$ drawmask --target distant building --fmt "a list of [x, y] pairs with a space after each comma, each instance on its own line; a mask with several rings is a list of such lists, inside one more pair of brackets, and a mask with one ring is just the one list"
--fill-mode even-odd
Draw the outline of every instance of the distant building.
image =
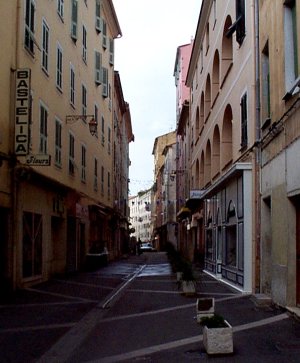
[[165, 179], [165, 156], [164, 152], [166, 147], [176, 144], [176, 132], [172, 130], [172, 132], [156, 137], [154, 144], [152, 153], [154, 157], [154, 179], [155, 181], [153, 189], [153, 202], [152, 215], [153, 233], [153, 237], [160, 249], [163, 249], [165, 245], [168, 240], [168, 236], [166, 227], [164, 221], [164, 193], [165, 189], [164, 185]]
[[131, 226], [136, 231], [130, 235], [133, 237], [138, 241], [139, 240], [143, 242], [147, 242], [151, 241], [151, 236], [152, 232], [151, 225], [151, 189], [139, 192], [137, 196], [130, 197], [129, 201]]

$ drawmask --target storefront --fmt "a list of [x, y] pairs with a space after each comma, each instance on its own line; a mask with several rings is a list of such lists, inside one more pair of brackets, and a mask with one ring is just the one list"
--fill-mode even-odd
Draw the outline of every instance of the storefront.
[[252, 262], [253, 258], [252, 251], [252, 177], [251, 164], [245, 163], [239, 163], [234, 166], [220, 182], [214, 185], [207, 190], [204, 195], [205, 221], [205, 271], [211, 274], [217, 278], [243, 291], [251, 291], [252, 281]]

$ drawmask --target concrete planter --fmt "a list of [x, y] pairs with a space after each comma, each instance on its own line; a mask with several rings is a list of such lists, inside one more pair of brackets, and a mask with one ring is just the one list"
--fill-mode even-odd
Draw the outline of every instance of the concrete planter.
[[215, 302], [214, 298], [198, 298], [196, 304], [196, 310], [197, 318], [197, 322], [200, 323], [202, 318], [205, 317], [211, 317], [214, 315], [215, 309]]
[[196, 293], [196, 286], [195, 281], [191, 280], [182, 280], [181, 284], [182, 288], [182, 290], [183, 294], [191, 296], [194, 296]]
[[176, 272], [177, 283], [178, 281], [179, 283], [182, 279], [182, 277], [183, 273], [181, 272]]
[[204, 325], [203, 332], [203, 343], [207, 354], [229, 354], [233, 353], [233, 335], [232, 326], [225, 320], [226, 327], [210, 328]]

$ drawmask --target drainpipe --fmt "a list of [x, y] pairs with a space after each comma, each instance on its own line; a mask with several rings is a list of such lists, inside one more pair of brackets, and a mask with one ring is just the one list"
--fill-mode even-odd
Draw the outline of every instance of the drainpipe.
[[16, 17], [15, 21], [16, 23], [15, 50], [14, 68], [11, 69], [11, 98], [10, 112], [11, 134], [11, 177], [12, 199], [11, 203], [12, 207], [12, 224], [10, 240], [11, 245], [10, 258], [11, 264], [12, 288], [15, 290], [17, 286], [17, 278], [18, 274], [17, 270], [18, 262], [17, 264], [18, 252], [17, 254], [18, 248], [19, 236], [18, 225], [19, 227], [18, 218], [18, 183], [16, 169], [17, 164], [17, 160], [15, 156], [14, 150], [15, 144], [14, 140], [15, 130], [15, 80], [16, 70], [19, 66], [20, 49], [19, 48], [20, 26], [21, 13], [22, 7], [21, 0], [17, 0]]
[[260, 145], [261, 137], [261, 129], [260, 125], [261, 115], [260, 92], [260, 64], [259, 29], [259, 0], [254, 0], [254, 20], [255, 42], [255, 88], [256, 97], [255, 101], [256, 105], [256, 135], [255, 162], [255, 216], [256, 220], [255, 225], [255, 239], [256, 243], [255, 256], [255, 291], [256, 293], [261, 291], [261, 254], [262, 256], [261, 247], [261, 234], [260, 230], [261, 226], [261, 143]]

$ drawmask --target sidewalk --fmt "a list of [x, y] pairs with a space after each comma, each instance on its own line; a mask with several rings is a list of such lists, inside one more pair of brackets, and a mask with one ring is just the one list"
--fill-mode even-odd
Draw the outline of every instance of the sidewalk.
[[298, 362], [300, 351], [300, 323], [292, 316], [286, 312], [273, 306], [267, 307], [256, 307], [249, 295], [243, 295], [220, 283], [209, 276], [198, 271], [200, 279], [197, 285], [198, 297], [210, 296], [215, 298], [215, 310], [229, 321], [234, 330], [234, 355], [210, 358], [204, 351], [202, 339], [202, 327], [196, 322], [196, 297], [186, 297], [179, 293], [175, 277], [172, 273], [165, 254], [159, 253], [145, 253], [140, 256], [131, 256], [126, 260], [119, 261], [92, 273], [80, 273], [73, 276], [53, 280], [17, 294], [12, 301], [0, 304], [0, 362], [41, 362], [45, 363], [78, 362], [136, 362], [141, 361], [160, 363], [201, 361], [218, 362], [273, 363]]

